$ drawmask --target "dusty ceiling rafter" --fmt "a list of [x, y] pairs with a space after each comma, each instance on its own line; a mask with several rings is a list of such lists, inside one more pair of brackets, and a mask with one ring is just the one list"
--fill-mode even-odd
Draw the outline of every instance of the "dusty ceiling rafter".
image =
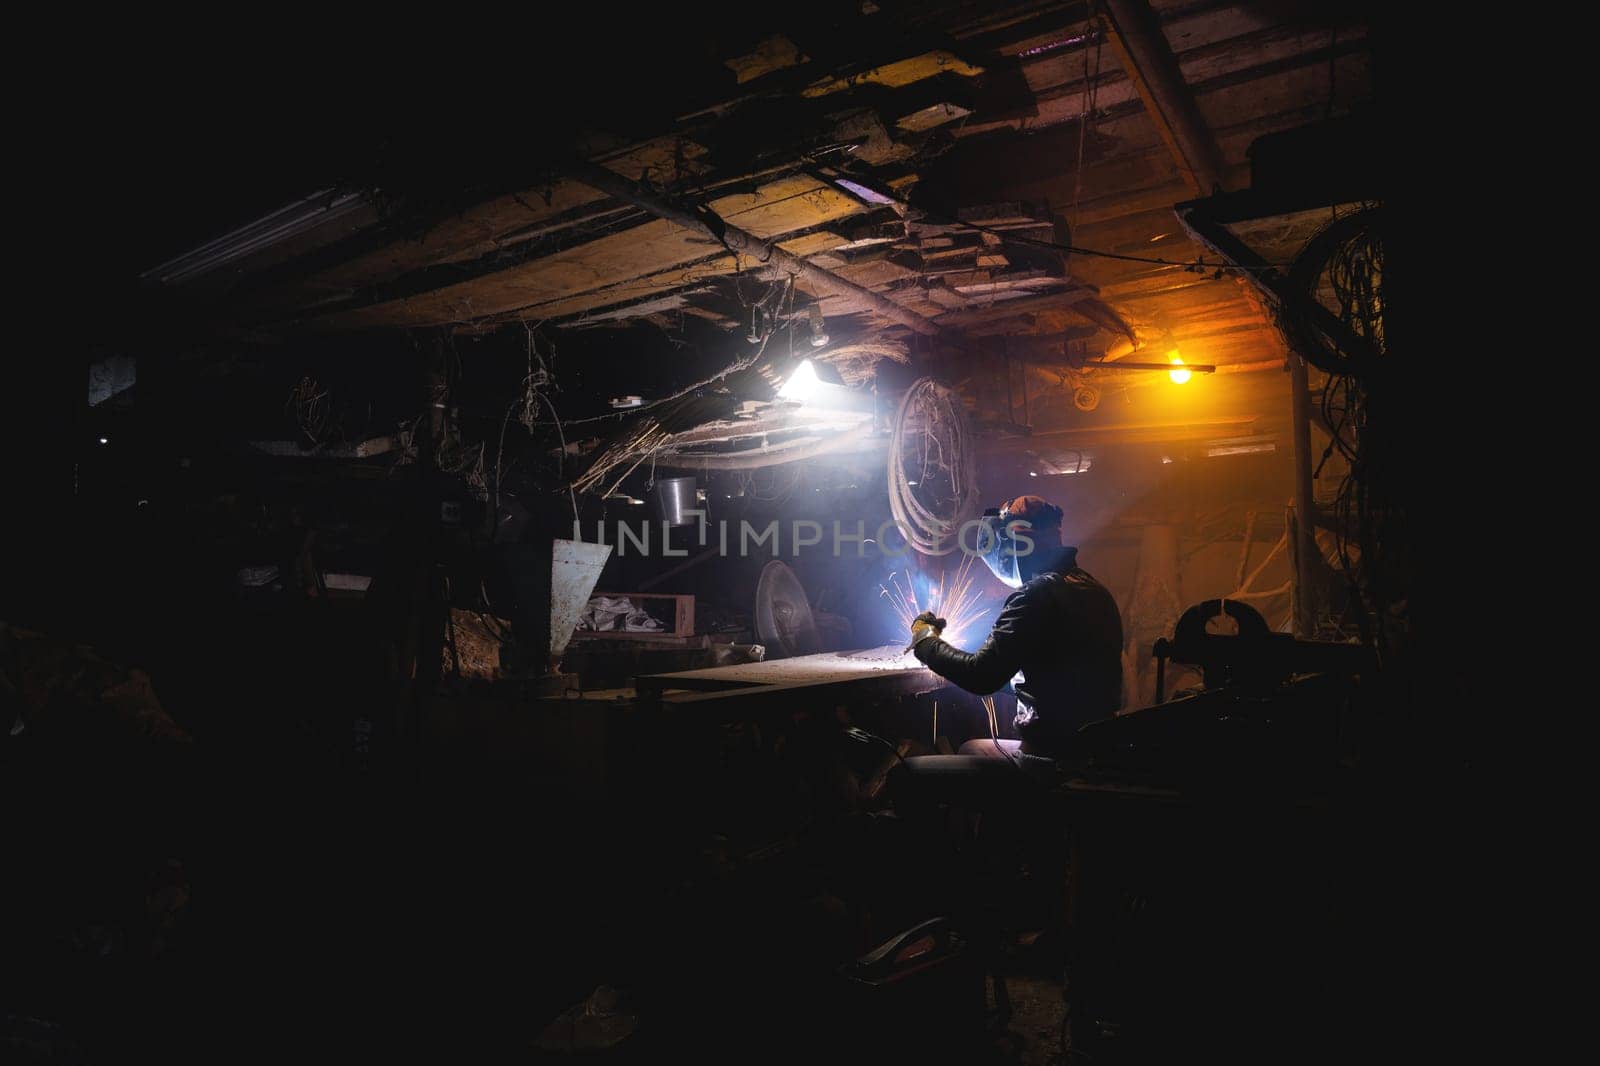
[[1103, 0], [1108, 26], [1110, 43], [1138, 92], [1147, 114], [1177, 163], [1181, 174], [1197, 195], [1205, 195], [1219, 187], [1225, 173], [1219, 150], [1184, 82], [1178, 63], [1155, 15], [1146, 0]]
[[704, 208], [693, 209], [675, 204], [662, 194], [647, 190], [607, 169], [585, 162], [574, 162], [567, 168], [574, 178], [614, 198], [643, 207], [659, 217], [700, 232], [724, 245], [733, 253], [745, 255], [759, 262], [768, 263], [805, 281], [821, 291], [862, 302], [880, 315], [925, 335], [936, 335], [940, 328], [924, 317], [906, 309], [873, 291], [848, 281], [740, 228], [729, 224]]
[[[535, 318], [558, 325], [596, 320], [619, 320], [631, 317], [625, 312], [636, 307], [643, 316], [653, 305], [717, 291], [717, 285], [735, 277], [739, 264], [727, 249], [720, 248], [701, 259], [663, 271], [634, 278], [606, 287], [509, 310], [474, 323], [474, 330]], [[846, 242], [855, 234], [879, 226], [886, 212], [870, 212], [844, 222], [833, 220], [785, 233], [778, 242], [798, 254], [809, 254], [804, 249]], [[559, 309], [576, 301], [587, 296], [584, 308], [577, 310]], [[802, 308], [811, 300], [802, 294], [798, 302]], [[682, 278], [673, 283], [672, 275]]]
[[[1341, 29], [1337, 49], [1322, 48], [1296, 60], [1296, 71], [1276, 75], [1256, 66], [1248, 71], [1252, 79], [1259, 76], [1276, 85], [1265, 111], [1252, 93], [1259, 83], [1253, 79], [1224, 87], [1192, 83], [1190, 88], [1214, 132], [1229, 168], [1224, 184], [1233, 187], [1249, 184], [1248, 147], [1259, 137], [1303, 124], [1306, 100], [1319, 84], [1326, 87], [1329, 63], [1338, 63], [1338, 85], [1348, 85], [1355, 94], [1366, 80], [1365, 39], [1357, 32]], [[1083, 243], [1101, 246], [1095, 227], [1142, 213], [1165, 212], [1176, 202], [1193, 197], [1143, 108], [1135, 102], [1133, 112], [1118, 119], [1097, 116], [1094, 124], [1095, 138], [1105, 137], [1106, 153], [1091, 151], [1083, 176], [1083, 196], [1077, 215]], [[1001, 196], [1029, 200], [1050, 198], [1060, 179], [1052, 170], [1029, 167], [1025, 158], [1019, 161], [1021, 173]], [[1030, 144], [1044, 143], [1048, 149], [1030, 152], [1034, 158], [1050, 159], [1050, 144], [1058, 151], [1071, 151], [1069, 124], [1060, 123], [1042, 132], [1028, 134]], [[1090, 277], [1109, 294], [1115, 285], [1108, 277]], [[1351, 51], [1346, 52], [1347, 34]]]
[[554, 253], [586, 244], [600, 237], [635, 229], [648, 216], [634, 208], [613, 206], [579, 219], [569, 219], [552, 228], [536, 243], [525, 241], [499, 246], [487, 254], [471, 260], [439, 262], [410, 271], [392, 279], [371, 285], [344, 298], [332, 298], [321, 301], [288, 317], [290, 321], [300, 317], [308, 310], [320, 316], [402, 300], [440, 288], [496, 274]]
[[[376, 189], [385, 199], [385, 211], [374, 223], [291, 259], [252, 270], [237, 280], [235, 288], [259, 306], [291, 306], [296, 292], [316, 303], [330, 292], [350, 292], [422, 266], [482, 255], [491, 250], [495, 236], [527, 227], [529, 220], [559, 224], [607, 209], [587, 187], [561, 188], [557, 175], [547, 167], [529, 172], [518, 166], [519, 173], [503, 173], [449, 193]], [[705, 149], [677, 134], [606, 148], [592, 157], [604, 165], [666, 171], [676, 179], [690, 172]]]
[[678, 123], [720, 119], [752, 102], [784, 94], [804, 95], [818, 100], [848, 95], [860, 89], [882, 89], [886, 80], [902, 89], [953, 71], [982, 72], [980, 57], [984, 51], [941, 31], [903, 24], [892, 29], [880, 19], [867, 26], [856, 25], [848, 53], [841, 50], [837, 31], [823, 23], [809, 33], [797, 32], [795, 27], [786, 28], [762, 43], [780, 42], [791, 52], [774, 63], [775, 53], [757, 61], [757, 54], [727, 59], [723, 64], [739, 73], [742, 60], [752, 60], [748, 74], [741, 74], [736, 95], [678, 114]]
[[[1195, 97], [1308, 63], [1327, 63], [1331, 52], [1342, 56], [1365, 45], [1365, 27], [1356, 17], [1329, 16], [1339, 24], [1328, 48], [1328, 23], [1309, 24], [1277, 23], [1249, 10], [1246, 5], [1207, 2], [1175, 5], [1156, 1], [1151, 24], [1164, 43], [1169, 41], [1176, 68]], [[1082, 65], [1074, 53], [1096, 35], [1086, 18], [1061, 32], [1067, 36], [1044, 35], [1016, 53], [1017, 69], [1032, 95], [1030, 102], [1009, 108], [990, 108], [961, 126], [958, 136], [972, 136], [1003, 127], [1037, 130], [1077, 121], [1084, 101]], [[1140, 92], [1119, 64], [1114, 63], [1098, 77], [1097, 121], [1141, 114]]]
[[[472, 329], [492, 328], [509, 323], [536, 319], [556, 325], [586, 321], [592, 318], [624, 319], [629, 308], [640, 308], [640, 315], [650, 313], [647, 308], [660, 302], [708, 291], [708, 286], [734, 275], [737, 265], [726, 250], [718, 250], [698, 259], [675, 265], [670, 269], [643, 275], [600, 288], [580, 291], [486, 316], [472, 323]], [[780, 243], [803, 246], [807, 238], [833, 239], [829, 222], [784, 234]], [[581, 309], [570, 309], [574, 303], [584, 303]]]
[[[546, 319], [584, 310], [600, 302], [614, 303], [623, 298], [661, 292], [707, 275], [732, 273], [741, 267], [733, 252], [704, 234], [647, 214], [641, 224], [571, 245], [549, 255], [525, 258], [505, 268], [453, 283], [446, 274], [443, 284], [399, 299], [325, 314], [313, 324], [316, 328], [345, 329], [381, 326], [468, 325], [521, 309]], [[863, 213], [855, 200], [802, 175], [764, 184], [753, 193], [737, 192], [712, 201], [712, 209], [786, 251], [797, 248], [807, 254], [841, 241], [825, 229], [828, 223]], [[599, 199], [601, 194], [573, 179], [563, 182]], [[590, 293], [608, 294], [598, 300]], [[811, 236], [792, 236], [810, 230]]]
[[[986, 80], [941, 73], [896, 88], [842, 77], [847, 86], [825, 98], [830, 106], [874, 111], [898, 141], [894, 117], [924, 97], [940, 99], [939, 80], [972, 90], [974, 114], [939, 133], [957, 145], [986, 125], [1022, 112], [1012, 92], [1025, 82], [1037, 113], [1020, 124], [1040, 141], [1019, 139], [1020, 155], [1004, 160], [1023, 172], [985, 200], [1053, 204], [1061, 182], [1056, 153], [1032, 130], [1068, 121], [1068, 105], [1082, 102], [1083, 48], [1101, 19], [1089, 4], [1023, 0], [985, 9], [965, 1], [904, 16], [929, 32], [914, 45], [871, 33], [847, 54], [838, 40], [815, 49], [796, 32], [796, 61], [739, 83], [746, 100], [798, 92], [821, 78], [869, 70], [943, 48], [991, 74]], [[1249, 181], [1244, 151], [1257, 134], [1301, 124], [1336, 69], [1340, 95], [1347, 101], [1367, 83], [1364, 33], [1318, 21], [1286, 22], [1253, 6], [1209, 0], [1148, 0], [1151, 10], [1197, 109], [1215, 133], [1229, 188]], [[707, 240], [703, 259], [647, 255], [635, 277], [620, 269], [628, 256], [597, 249], [592, 258], [570, 257], [565, 277], [500, 285], [490, 270], [476, 289], [444, 311], [459, 329], [495, 329], [525, 316], [570, 325], [696, 313], [725, 330], [739, 328], [737, 307], [729, 308], [723, 278], [749, 264]], [[1114, 58], [1100, 79], [1101, 101], [1085, 161], [1083, 213], [1074, 215], [1073, 243], [1109, 252], [1157, 254], [1187, 260], [1200, 252], [1180, 226], [1149, 224], [1187, 194], [1174, 154]], [[1072, 308], [1019, 303], [1029, 297], [994, 300], [985, 268], [1020, 292], [1032, 285], [1017, 262], [976, 262], [968, 274], [952, 273], [954, 250], [923, 251], [908, 226], [905, 240], [801, 253], [800, 257], [941, 327], [940, 343], [920, 351], [979, 344], [987, 333], [1027, 333], [1042, 342], [1091, 319]], [[1242, 341], [1251, 291], [1171, 266], [1084, 259], [1073, 262], [1072, 281], [1087, 284], [1146, 338], [1179, 307], [1207, 306], [1194, 316], [1193, 336], [1212, 338], [1232, 356], [1256, 358]], [[747, 171], [781, 161], [791, 173], [828, 127], [813, 110], [797, 109], [806, 127], [758, 122], [767, 112], [722, 126], [738, 106], [717, 106], [657, 141], [704, 140], [688, 176], [666, 164], [640, 181], [649, 190], [666, 189], [677, 201], [710, 199], [714, 188], [761, 186]], [[428, 265], [469, 271], [492, 255], [527, 246], [533, 258], [550, 250], [549, 235], [588, 226], [591, 206], [607, 214], [637, 210], [552, 173], [551, 184], [577, 194], [576, 208], [559, 199], [553, 209], [525, 194], [536, 214], [469, 212], [465, 224], [396, 240], [372, 258], [414, 268], [409, 252], [426, 251]], [[908, 184], [926, 179], [933, 160], [914, 149], [911, 159], [883, 162], [851, 155], [849, 166], [889, 182], [904, 198]], [[884, 325], [856, 295], [823, 301], [825, 312], [849, 316], [858, 324]], [[716, 213], [767, 242], [792, 232], [733, 217], [719, 204]], [[365, 326], [405, 325], [412, 320], [404, 307], [389, 317], [368, 316]], [[1128, 98], [1108, 113], [1105, 91], [1112, 84]], [[342, 298], [317, 278], [319, 307]], [[627, 153], [620, 139], [599, 131], [607, 153]], [[770, 141], [746, 142], [746, 132], [775, 130]], [[616, 169], [626, 178], [640, 178], [640, 167], [632, 163]], [[973, 155], [1002, 159], [985, 144], [972, 146]], [[982, 323], [968, 324], [956, 316], [985, 311]], [[894, 265], [933, 268], [896, 275]], [[801, 283], [801, 297], [823, 295]], [[568, 297], [556, 281], [572, 285]]]
[[[1065, 310], [1101, 329], [1127, 337], [1131, 343], [1138, 343], [1133, 328], [1120, 313], [1100, 299], [1096, 286], [1070, 283], [1067, 288], [1026, 296], [972, 300], [970, 306], [944, 311], [932, 319], [943, 329], [989, 324], [1040, 310]], [[878, 183], [859, 174], [846, 174], [849, 180], [860, 182], [884, 200], [897, 205], [909, 217], [923, 217], [939, 229], [981, 234], [986, 240], [993, 237], [1003, 249], [1008, 238], [1005, 232], [956, 217], [960, 212], [936, 212], [909, 203]], [[812, 172], [824, 180], [832, 180], [839, 175], [827, 167]], [[1036, 242], [1023, 242], [1027, 246]]]
[[948, 328], [968, 328], [986, 325], [1042, 310], [1071, 310], [1081, 303], [1094, 299], [1097, 295], [1092, 287], [1080, 286], [1043, 294], [997, 301], [965, 309], [948, 311], [939, 317], [940, 324]]
[[972, 24], [950, 28], [951, 35], [966, 48], [990, 50], [1003, 55], [1017, 55], [1033, 46], [1044, 52], [1052, 42], [1060, 40], [1062, 35], [1083, 22], [1087, 15], [1089, 5], [1082, 0], [1068, 0], [1068, 2], [1043, 4], [1031, 11], [984, 16]]
[[[441, 284], [452, 285], [478, 277], [488, 278], [533, 259], [535, 253], [547, 254], [582, 244], [584, 235], [593, 236], [592, 226], [599, 224], [604, 232], [626, 230], [627, 213], [641, 210], [632, 204], [621, 204], [596, 192], [578, 197], [578, 205], [551, 217], [481, 236], [475, 249], [452, 252], [402, 276], [390, 277], [352, 289], [324, 293], [308, 301], [302, 296], [300, 307], [316, 310], [319, 316], [422, 294]], [[705, 196], [759, 190], [773, 179], [803, 171], [810, 157], [803, 151], [790, 159], [749, 171], [743, 163], [725, 176], [709, 177], [701, 161], [701, 176], [710, 180], [666, 183], [669, 187], [682, 185], [681, 195]], [[637, 298], [646, 303], [663, 298], [663, 285], [652, 282]], [[469, 321], [455, 321], [458, 328], [478, 330], [482, 323], [477, 315]], [[509, 311], [509, 321], [537, 308], [535, 304]], [[564, 183], [554, 171], [546, 183], [556, 189]], [[367, 241], [350, 245], [356, 252], [367, 253]], [[694, 288], [699, 279], [689, 277], [682, 287], [687, 291]], [[593, 188], [571, 180], [564, 184], [581, 188]], [[618, 163], [609, 160], [604, 166], [618, 171]], [[513, 194], [510, 199], [522, 204], [524, 195]], [[531, 240], [539, 242], [523, 251], [519, 248]], [[692, 136], [692, 131], [681, 131], [676, 137]], [[584, 314], [590, 307], [565, 314]], [[645, 144], [657, 144], [669, 138], [659, 138]]]
[[[540, 240], [537, 251], [546, 254], [583, 243], [582, 239], [628, 228], [620, 215], [649, 216], [633, 205], [617, 203], [551, 169], [534, 190], [527, 187], [527, 179], [515, 184], [522, 188], [499, 198], [509, 204], [520, 205], [534, 221], [525, 222], [501, 210], [497, 228], [480, 225], [471, 245], [440, 245], [440, 252], [410, 270], [377, 263], [362, 278], [341, 279], [381, 252], [397, 248], [422, 249], [435, 242], [433, 227], [450, 220], [462, 221], [493, 207], [491, 202], [468, 208], [453, 204], [442, 217], [406, 223], [418, 236], [396, 241], [393, 230], [358, 234], [310, 259], [299, 259], [287, 275], [268, 273], [250, 281], [250, 290], [261, 292], [264, 307], [286, 307], [285, 295], [272, 284], [292, 276], [319, 282], [293, 300], [294, 287], [287, 305], [324, 312], [378, 303], [401, 293], [427, 291], [429, 270], [436, 280], [451, 284], [477, 276], [489, 276], [533, 257], [516, 251], [520, 244]], [[805, 164], [804, 153], [793, 159], [713, 177], [706, 175], [703, 162], [695, 174], [675, 170], [680, 179], [706, 178], [685, 184], [697, 196], [725, 196], [742, 191], [751, 191], [800, 172]], [[660, 157], [668, 141], [687, 143], [696, 149], [690, 156], [698, 160], [705, 152], [682, 131], [593, 157], [610, 169], [621, 169], [627, 159]], [[554, 215], [548, 213], [552, 194], [556, 199]], [[667, 186], [679, 186], [680, 180], [668, 178]], [[570, 196], [570, 189], [584, 190], [580, 196]], [[569, 207], [562, 207], [563, 185]]]
[[[1200, 111], [1158, 17], [1147, 0], [1103, 0], [1109, 43], [1139, 95], [1145, 112], [1175, 162], [1181, 178], [1196, 196], [1221, 193], [1229, 173], [1223, 152]], [[1269, 350], [1280, 352], [1284, 349], [1274, 322], [1259, 303], [1251, 303], [1252, 316], [1267, 333]], [[1129, 351], [1108, 352], [1105, 357], [1109, 362], [1138, 349], [1137, 341]], [[1181, 212], [1176, 212], [1186, 231], [1194, 233]]]

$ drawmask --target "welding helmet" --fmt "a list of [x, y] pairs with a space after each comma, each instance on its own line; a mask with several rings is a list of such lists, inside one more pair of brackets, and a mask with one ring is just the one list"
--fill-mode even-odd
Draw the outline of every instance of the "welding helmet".
[[1062, 511], [1039, 496], [1021, 496], [1000, 506], [987, 509], [981, 517], [976, 543], [965, 547], [978, 553], [993, 574], [1010, 588], [1017, 589], [1037, 570], [1035, 554], [1044, 546], [1036, 544], [1034, 534], [1038, 533], [1058, 542]]

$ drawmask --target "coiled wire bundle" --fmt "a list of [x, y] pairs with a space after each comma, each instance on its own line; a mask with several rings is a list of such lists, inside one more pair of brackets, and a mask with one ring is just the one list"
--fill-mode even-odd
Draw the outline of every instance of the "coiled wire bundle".
[[[1304, 299], [1281, 305], [1278, 322], [1295, 351], [1328, 376], [1321, 387], [1321, 414], [1331, 439], [1314, 473], [1318, 477], [1335, 451], [1347, 465], [1333, 505], [1337, 557], [1354, 596], [1354, 620], [1363, 640], [1386, 651], [1396, 628], [1404, 626], [1411, 564], [1406, 555], [1404, 486], [1397, 484], [1394, 456], [1409, 420], [1397, 407], [1384, 329], [1384, 215], [1382, 205], [1372, 205], [1334, 219], [1305, 246], [1289, 269], [1288, 284]], [[1332, 330], [1312, 311], [1319, 303], [1344, 330]]]
[[975, 449], [972, 445], [972, 432], [961, 398], [954, 390], [926, 376], [915, 381], [906, 391], [895, 416], [888, 452], [888, 494], [892, 515], [911, 547], [925, 555], [944, 555], [956, 550], [960, 525], [976, 516], [978, 498]]

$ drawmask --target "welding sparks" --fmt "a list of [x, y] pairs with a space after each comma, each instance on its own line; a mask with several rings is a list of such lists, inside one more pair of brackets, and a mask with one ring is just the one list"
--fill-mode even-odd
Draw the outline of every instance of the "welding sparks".
[[966, 555], [952, 577], [947, 573], [941, 573], [938, 585], [928, 582], [925, 594], [919, 599], [917, 594], [918, 580], [910, 570], [892, 574], [888, 585], [880, 585], [881, 595], [888, 600], [901, 624], [909, 630], [916, 616], [926, 609], [943, 615], [947, 623], [943, 636], [948, 642], [957, 643], [961, 638], [963, 629], [974, 621], [980, 613], [980, 595], [972, 569], [976, 556]]

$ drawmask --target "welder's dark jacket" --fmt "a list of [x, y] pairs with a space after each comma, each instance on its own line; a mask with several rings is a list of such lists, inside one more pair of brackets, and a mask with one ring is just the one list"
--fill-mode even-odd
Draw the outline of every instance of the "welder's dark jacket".
[[1110, 592], [1083, 569], [1071, 565], [1037, 575], [1009, 597], [984, 644], [975, 653], [964, 652], [936, 637], [924, 638], [914, 649], [916, 657], [938, 674], [971, 693], [986, 694], [999, 690], [1020, 671], [1015, 727], [1027, 750], [1043, 755], [1060, 755], [1069, 749], [1071, 736], [1084, 724], [1113, 715], [1120, 708], [1122, 688], [1122, 627], [1119, 610]]

